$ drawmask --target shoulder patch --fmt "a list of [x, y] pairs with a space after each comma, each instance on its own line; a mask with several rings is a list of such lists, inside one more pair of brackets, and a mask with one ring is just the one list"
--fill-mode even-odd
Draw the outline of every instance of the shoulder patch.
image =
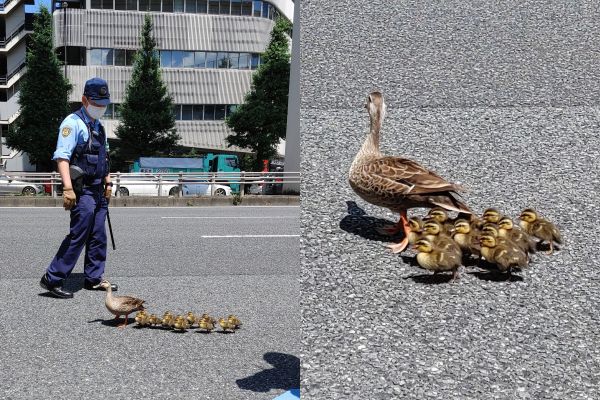
[[62, 129], [61, 133], [63, 137], [67, 137], [71, 134], [72, 130], [71, 127], [66, 126]]

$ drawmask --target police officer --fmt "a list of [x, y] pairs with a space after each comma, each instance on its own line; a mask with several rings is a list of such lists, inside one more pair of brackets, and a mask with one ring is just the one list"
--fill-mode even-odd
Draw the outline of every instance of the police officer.
[[[84, 272], [85, 276], [84, 288], [90, 290], [105, 290], [98, 285], [102, 280], [104, 272], [107, 248], [107, 239], [105, 227], [105, 221], [112, 189], [109, 172], [108, 141], [103, 127], [99, 120], [103, 115], [110, 101], [110, 97], [107, 82], [97, 77], [86, 82], [82, 99], [83, 106], [76, 112], [66, 117], [59, 128], [57, 147], [53, 157], [56, 161], [63, 185], [63, 204], [65, 209], [70, 211], [70, 232], [63, 241], [58, 251], [39, 284], [54, 297], [63, 298], [72, 298], [74, 294], [62, 288], [64, 281], [70, 274], [85, 246]], [[118, 288], [113, 284], [113, 291]]]

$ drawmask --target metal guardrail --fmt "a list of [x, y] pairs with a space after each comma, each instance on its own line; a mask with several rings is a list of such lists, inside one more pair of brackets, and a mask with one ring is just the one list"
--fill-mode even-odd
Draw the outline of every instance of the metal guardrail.
[[[246, 186], [257, 185], [262, 188], [261, 194], [280, 194], [282, 184], [297, 184], [301, 182], [299, 172], [229, 172], [207, 173], [118, 173], [110, 173], [114, 185], [113, 190], [117, 197], [121, 196], [120, 187], [153, 184], [157, 185], [156, 196], [162, 196], [163, 186], [177, 187], [177, 196], [183, 196], [183, 185], [200, 184], [211, 185], [211, 196], [215, 196], [215, 185], [226, 185], [239, 184], [240, 188], [239, 193], [240, 197], [246, 195]], [[15, 172], [0, 172], [0, 174], [9, 176], [11, 180], [28, 183], [35, 185], [50, 185], [50, 196], [57, 197], [59, 187], [63, 185], [59, 172], [45, 173]], [[270, 188], [272, 193], [266, 193]]]

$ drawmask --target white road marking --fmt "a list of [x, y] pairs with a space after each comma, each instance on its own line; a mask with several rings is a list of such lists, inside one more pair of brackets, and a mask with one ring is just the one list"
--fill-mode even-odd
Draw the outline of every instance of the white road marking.
[[300, 235], [202, 235], [201, 238], [264, 238], [295, 237], [300, 237]]

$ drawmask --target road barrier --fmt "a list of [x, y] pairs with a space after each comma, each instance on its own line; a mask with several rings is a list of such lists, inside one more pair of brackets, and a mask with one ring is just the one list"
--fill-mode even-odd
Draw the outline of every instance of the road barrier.
[[[239, 172], [195, 173], [122, 173], [118, 172], [110, 174], [114, 185], [113, 189], [115, 197], [126, 197], [130, 195], [129, 190], [122, 190], [138, 186], [144, 190], [143, 196], [174, 197], [183, 197], [186, 185], [206, 185], [210, 192], [209, 196], [224, 196], [221, 186], [239, 185], [240, 189], [238, 193], [232, 194], [242, 197], [249, 194], [299, 194], [297, 193], [282, 193], [283, 184], [300, 184], [300, 172]], [[12, 187], [21, 186], [25, 187], [29, 184], [36, 186], [45, 185], [44, 193], [52, 197], [59, 197], [62, 185], [62, 181], [59, 173], [1, 172], [9, 179], [0, 181], [0, 193], [8, 193], [4, 186]], [[32, 192], [24, 190], [20, 192], [15, 190], [13, 194], [23, 194]]]

